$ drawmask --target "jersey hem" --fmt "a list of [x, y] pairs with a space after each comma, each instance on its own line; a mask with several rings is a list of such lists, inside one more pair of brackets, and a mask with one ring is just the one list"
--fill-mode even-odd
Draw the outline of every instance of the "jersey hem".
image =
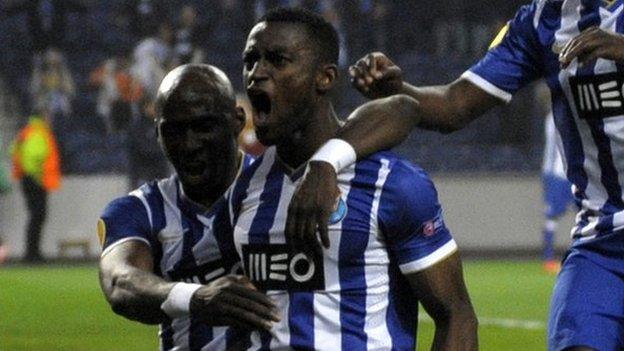
[[441, 261], [457, 250], [457, 244], [453, 239], [448, 242], [427, 256], [420, 259], [399, 265], [400, 270], [404, 274], [406, 274], [418, 272], [428, 268]]
[[512, 98], [512, 94], [504, 90], [499, 88], [493, 84], [482, 77], [471, 71], [465, 71], [460, 77], [469, 81], [489, 94], [494, 96], [502, 100], [506, 103], [510, 102]]
[[147, 239], [141, 237], [135, 236], [131, 236], [133, 237], [128, 237], [120, 239], [121, 240], [116, 241], [107, 247], [103, 250], [100, 256], [100, 258], [104, 257], [107, 254], [115, 247], [119, 245], [128, 241], [136, 240], [137, 241], [141, 241], [145, 243], [150, 247], [151, 247], [151, 245]]

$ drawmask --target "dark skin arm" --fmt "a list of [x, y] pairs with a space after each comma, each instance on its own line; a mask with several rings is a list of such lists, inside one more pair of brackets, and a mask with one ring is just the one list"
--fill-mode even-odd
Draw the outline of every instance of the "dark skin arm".
[[[412, 130], [416, 127], [447, 133], [461, 129], [488, 110], [503, 102], [466, 80], [460, 79], [444, 86], [416, 87], [403, 82], [401, 69], [382, 53], [372, 53], [363, 58], [350, 68], [352, 83], [361, 93], [372, 100], [355, 111], [344, 127], [339, 130], [337, 137], [344, 140], [353, 146], [359, 160], [377, 151], [391, 148], [403, 142]], [[335, 170], [326, 162], [309, 162], [309, 171], [299, 185], [289, 206], [286, 230], [286, 237], [296, 246], [309, 249], [321, 250], [321, 244], [327, 248], [330, 244], [327, 235], [327, 220], [334, 208], [338, 194]], [[392, 98], [400, 98], [392, 103]]]
[[463, 279], [462, 267], [459, 254], [455, 252], [445, 259], [431, 267], [419, 272], [408, 274], [406, 276], [413, 290], [427, 312], [435, 322], [435, 334], [431, 349], [436, 351], [441, 350], [451, 351], [460, 350], [478, 350], [478, 339], [477, 330], [478, 322]]
[[[167, 320], [167, 316], [160, 308], [175, 283], [166, 281], [152, 273], [153, 269], [153, 257], [148, 245], [140, 241], [132, 240], [118, 245], [100, 259], [100, 284], [104, 294], [114, 312], [129, 319], [148, 324], [157, 324]], [[247, 278], [240, 276], [227, 276], [215, 280], [198, 289], [192, 296], [190, 304], [190, 313], [199, 317], [206, 325], [217, 326], [229, 325], [249, 329], [270, 329], [273, 322], [279, 319], [274, 312], [275, 307], [268, 297], [257, 291]]]

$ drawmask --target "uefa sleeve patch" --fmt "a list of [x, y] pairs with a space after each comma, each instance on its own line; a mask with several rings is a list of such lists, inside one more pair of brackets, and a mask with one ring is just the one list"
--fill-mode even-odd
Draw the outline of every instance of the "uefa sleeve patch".
[[106, 225], [103, 219], [101, 218], [100, 218], [97, 223], [97, 233], [99, 241], [101, 247], [103, 247], [106, 239]]
[[490, 50], [494, 48], [500, 44], [503, 40], [509, 29], [509, 23], [507, 23], [498, 33], [491, 43], [490, 44], [488, 48], [488, 50]]

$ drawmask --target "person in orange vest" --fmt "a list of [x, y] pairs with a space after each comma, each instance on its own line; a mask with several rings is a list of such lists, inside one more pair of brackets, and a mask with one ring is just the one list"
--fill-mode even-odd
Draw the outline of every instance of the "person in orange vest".
[[35, 263], [43, 261], [40, 249], [41, 231], [46, 218], [47, 210], [47, 194], [60, 188], [61, 179], [60, 164], [60, 158], [56, 141], [51, 129], [47, 120], [47, 113], [40, 111], [30, 117], [28, 123], [19, 133], [13, 142], [10, 151], [13, 163], [12, 175], [15, 179], [20, 181], [29, 213], [29, 218], [26, 230], [26, 252], [24, 258], [24, 262]]

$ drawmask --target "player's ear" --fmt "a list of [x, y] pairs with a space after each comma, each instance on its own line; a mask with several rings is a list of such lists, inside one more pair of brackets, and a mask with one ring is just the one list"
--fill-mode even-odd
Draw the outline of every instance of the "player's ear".
[[240, 134], [244, 127], [246, 122], [246, 113], [243, 107], [237, 104], [236, 109], [234, 116], [234, 130], [237, 136]]
[[338, 76], [338, 67], [334, 64], [325, 64], [319, 71], [316, 77], [316, 88], [318, 92], [322, 94], [326, 93], [332, 89], [335, 83]]

